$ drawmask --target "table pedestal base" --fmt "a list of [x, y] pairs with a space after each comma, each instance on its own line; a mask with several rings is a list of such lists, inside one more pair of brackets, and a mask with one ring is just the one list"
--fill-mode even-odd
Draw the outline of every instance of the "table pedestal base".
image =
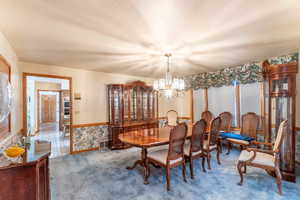
[[147, 165], [148, 166], [146, 159], [147, 157], [147, 150], [146, 148], [142, 148], [141, 155], [141, 160], [139, 160], [135, 161], [133, 165], [131, 166], [126, 167], [126, 169], [131, 170], [132, 170], [139, 165], [142, 167], [143, 167], [144, 171], [144, 184], [148, 184], [149, 183], [148, 180], [149, 173], [148, 169]]

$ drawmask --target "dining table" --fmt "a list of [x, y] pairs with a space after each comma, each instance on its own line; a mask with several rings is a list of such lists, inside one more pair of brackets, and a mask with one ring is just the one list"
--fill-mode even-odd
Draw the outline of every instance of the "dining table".
[[[168, 126], [164, 127], [150, 128], [144, 129], [140, 129], [126, 132], [120, 135], [119, 138], [120, 141], [131, 146], [136, 147], [141, 149], [141, 158], [135, 161], [133, 165], [127, 167], [128, 170], [132, 170], [139, 165], [143, 168], [143, 172], [144, 184], [148, 184], [148, 178], [149, 174], [148, 173], [146, 160], [147, 156], [148, 150], [149, 149], [160, 146], [169, 144], [169, 140], [172, 127]], [[189, 126], [188, 124], [188, 129], [187, 138], [190, 138], [192, 134], [192, 124], [190, 124]]]

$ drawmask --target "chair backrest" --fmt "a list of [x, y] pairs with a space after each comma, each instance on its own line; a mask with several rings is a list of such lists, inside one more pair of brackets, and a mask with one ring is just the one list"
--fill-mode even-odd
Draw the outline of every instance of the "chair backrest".
[[191, 141], [191, 149], [190, 147], [191, 152], [197, 152], [201, 150], [202, 150], [204, 137], [205, 137], [206, 124], [205, 120], [201, 119], [194, 124], [192, 132]]
[[273, 147], [273, 151], [279, 151], [284, 137], [286, 134], [288, 126], [288, 122], [289, 121], [285, 120], [281, 122], [278, 130], [274, 146]]
[[174, 110], [169, 110], [167, 113], [167, 125], [174, 126], [178, 125], [177, 124], [178, 118], [178, 113]]
[[168, 156], [167, 160], [175, 160], [179, 158], [182, 158], [184, 154], [184, 141], [185, 143], [188, 128], [186, 124], [187, 123], [181, 123], [179, 124], [173, 128], [172, 129], [170, 133], [169, 144]]
[[213, 145], [217, 144], [218, 138], [219, 138], [219, 134], [221, 122], [221, 118], [219, 117], [216, 118], [211, 121], [210, 129], [208, 137], [208, 144]]
[[251, 137], [255, 139], [256, 139], [257, 135], [257, 131], [259, 124], [259, 117], [256, 113], [252, 112], [248, 112], [242, 116], [242, 123], [241, 130], [240, 134], [243, 135]]
[[229, 112], [223, 112], [218, 116], [221, 118], [221, 122], [220, 129], [221, 131], [230, 132], [232, 123], [232, 114]]
[[203, 113], [202, 111], [201, 118], [202, 119], [204, 119], [207, 125], [210, 125], [211, 122], [214, 118], [213, 114], [209, 111], [204, 111]]

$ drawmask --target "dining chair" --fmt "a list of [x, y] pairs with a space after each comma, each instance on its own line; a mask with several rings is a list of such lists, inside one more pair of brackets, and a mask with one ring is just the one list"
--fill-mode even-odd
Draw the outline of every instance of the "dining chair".
[[219, 116], [211, 121], [210, 128], [211, 126], [209, 133], [208, 132], [208, 137], [203, 143], [203, 149], [204, 155], [207, 159], [208, 169], [211, 169], [210, 158], [211, 160], [211, 152], [213, 151], [217, 151], [216, 157], [219, 165], [220, 163], [221, 165], [220, 158], [221, 144], [220, 140], [219, 131], [221, 122], [221, 118]]
[[221, 112], [223, 113], [219, 114], [219, 116], [221, 119], [220, 131], [229, 132], [231, 131], [232, 121], [232, 114], [229, 112]]
[[[247, 114], [242, 115], [242, 124], [241, 128], [240, 135], [245, 136], [252, 137], [255, 142], [257, 138], [257, 131], [259, 124], [259, 117], [256, 113], [252, 112], [245, 113]], [[232, 149], [232, 143], [235, 144], [240, 145], [242, 151], [243, 149], [243, 148], [248, 146], [252, 143], [251, 142], [243, 140], [230, 138], [225, 139], [227, 140], [228, 150], [227, 155], [229, 154], [231, 149]]]
[[[239, 185], [243, 185], [243, 173], [246, 173], [246, 167], [249, 166], [265, 169], [269, 174], [275, 174], [279, 194], [281, 195], [282, 193], [282, 187], [281, 183], [282, 177], [280, 170], [280, 151], [282, 142], [287, 132], [287, 129], [288, 125], [287, 120], [285, 120], [281, 122], [281, 123], [278, 130], [277, 135], [274, 146], [271, 143], [257, 142], [258, 143], [272, 147], [273, 146], [272, 150], [266, 150], [254, 148], [246, 148], [248, 149], [242, 151], [238, 160], [237, 168], [240, 175], [240, 180]], [[244, 168], [243, 172], [242, 168]]]
[[205, 120], [201, 119], [193, 125], [192, 134], [190, 141], [184, 146], [184, 154], [187, 161], [188, 159], [190, 166], [190, 174], [192, 179], [194, 179], [193, 164], [193, 160], [200, 158], [202, 158], [202, 168], [204, 172], [206, 171], [205, 168], [205, 157], [203, 153], [203, 140], [204, 142], [206, 124]]
[[[219, 114], [219, 116], [221, 119], [220, 131], [226, 132], [230, 132], [231, 131], [232, 121], [232, 114], [229, 112], [223, 112]], [[221, 139], [220, 143], [221, 143], [220, 149], [221, 147], [220, 151], [222, 154], [222, 146], [223, 142], [222, 138], [219, 139]]]
[[169, 138], [169, 148], [151, 152], [149, 152], [146, 159], [147, 175], [148, 176], [150, 176], [150, 168], [149, 164], [152, 163], [155, 165], [165, 168], [166, 172], [167, 188], [168, 192], [170, 189], [170, 169], [181, 165], [182, 167], [182, 173], [184, 181], [186, 182], [186, 177], [185, 173], [186, 169], [185, 167], [184, 150], [184, 145], [186, 138], [188, 128], [186, 124], [187, 123], [180, 123], [171, 130]]
[[178, 113], [174, 110], [169, 110], [167, 113], [167, 118], [166, 125], [169, 126], [176, 126], [178, 123]]
[[201, 118], [202, 119], [204, 119], [207, 125], [206, 127], [206, 131], [209, 132], [210, 124], [213, 119], [214, 119], [214, 115], [209, 111], [208, 110], [203, 112], [202, 111]]

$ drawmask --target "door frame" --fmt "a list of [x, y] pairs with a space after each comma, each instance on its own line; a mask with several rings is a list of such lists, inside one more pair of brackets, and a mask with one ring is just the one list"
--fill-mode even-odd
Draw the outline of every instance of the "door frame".
[[[40, 106], [41, 101], [40, 96], [41, 95], [40, 92], [56, 92], [58, 94], [59, 98], [59, 113], [61, 114], [61, 90], [48, 90], [38, 89], [37, 92], [37, 100], [38, 98], [37, 107], [37, 120], [38, 118], [37, 123], [37, 130], [36, 132], [37, 134], [40, 130], [40, 123], [41, 125], [39, 118], [40, 120], [40, 108], [41, 104]], [[60, 124], [61, 120], [61, 116], [60, 114], [59, 116], [59, 126]]]
[[73, 127], [73, 94], [72, 77], [62, 76], [57, 75], [43, 74], [33, 73], [23, 72], [22, 82], [23, 102], [23, 136], [27, 136], [27, 128], [28, 130], [27, 123], [27, 77], [30, 76], [42, 77], [47, 78], [51, 78], [67, 80], [69, 81], [70, 99], [70, 111], [71, 109], [70, 116], [70, 139], [69, 146], [70, 154], [73, 154]]

